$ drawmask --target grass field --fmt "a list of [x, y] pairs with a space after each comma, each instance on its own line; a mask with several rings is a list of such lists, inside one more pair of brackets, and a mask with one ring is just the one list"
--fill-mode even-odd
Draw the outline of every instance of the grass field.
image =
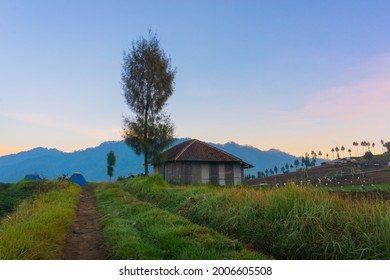
[[266, 259], [263, 254], [252, 252], [244, 249], [240, 242], [228, 238], [208, 228], [196, 225], [184, 218], [160, 209], [149, 203], [140, 201], [131, 194], [120, 189], [116, 186], [109, 187], [95, 184], [95, 192], [97, 200], [98, 209], [101, 215], [104, 239], [111, 259]]
[[345, 192], [364, 192], [381, 191], [385, 191], [390, 192], [390, 184], [377, 184], [379, 185], [363, 186], [350, 186], [330, 187], [321, 187], [328, 191]]
[[60, 259], [62, 256], [62, 247], [74, 216], [77, 203], [79, 199], [80, 187], [74, 185], [70, 185], [66, 187], [55, 187], [50, 191], [46, 187], [45, 192], [38, 194], [32, 199], [25, 200], [11, 213], [2, 219], [0, 225], [0, 259], [7, 260], [26, 260], [49, 259]]
[[0, 218], [8, 213], [13, 211], [20, 203], [29, 197], [52, 190], [58, 188], [63, 187], [67, 185], [67, 183], [60, 183], [53, 181], [43, 180], [45, 181], [37, 181], [24, 179], [14, 184], [0, 184]]
[[[344, 193], [374, 193], [367, 187], [331, 187], [332, 193], [323, 187], [301, 187], [291, 184], [281, 188], [222, 187], [210, 186], [170, 186], [161, 177], [154, 175], [150, 177], [136, 177], [124, 183], [95, 183], [93, 186], [103, 230], [103, 236], [108, 257], [112, 259], [309, 259], [390, 259], [390, 203], [379, 196], [372, 199], [361, 197], [354, 199]], [[50, 181], [38, 183], [23, 181], [18, 184], [3, 186], [1, 192], [28, 192], [29, 196], [17, 198], [0, 222], [0, 259], [56, 259], [61, 258], [62, 247], [71, 224], [80, 195], [81, 187]], [[376, 185], [377, 190], [389, 190], [389, 185]]]
[[241, 187], [226, 188], [207, 186], [194, 187], [188, 186], [170, 187], [160, 178], [156, 176], [148, 178], [136, 178], [129, 181], [124, 189], [135, 195], [140, 199], [151, 202], [158, 207], [183, 216], [194, 222], [214, 229], [261, 251], [269, 254], [278, 259], [390, 259], [390, 214], [388, 202], [380, 200], [374, 202], [365, 200], [357, 201], [335, 195], [331, 195], [326, 191], [314, 188], [298, 187], [292, 184], [280, 189], [258, 190]]

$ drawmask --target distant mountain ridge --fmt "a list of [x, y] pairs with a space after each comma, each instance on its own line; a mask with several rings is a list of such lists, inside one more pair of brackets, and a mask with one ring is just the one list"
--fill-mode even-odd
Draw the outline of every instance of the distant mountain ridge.
[[[40, 147], [27, 151], [0, 157], [0, 182], [12, 183], [21, 180], [26, 174], [33, 173], [38, 173], [42, 174], [49, 179], [54, 179], [63, 174], [71, 174], [77, 171], [82, 173], [88, 181], [108, 181], [106, 155], [110, 150], [114, 151], [116, 158], [116, 163], [114, 169], [114, 180], [119, 176], [126, 176], [143, 172], [143, 160], [142, 156], [137, 156], [130, 147], [127, 146], [124, 141], [109, 141], [103, 143], [96, 147], [70, 153], [66, 153], [55, 149], [49, 149]], [[287, 163], [292, 164], [297, 157], [288, 154], [274, 149], [269, 151], [262, 151], [256, 148], [246, 145], [240, 145], [234, 142], [230, 142], [223, 144], [208, 143], [235, 156], [255, 166], [254, 168], [245, 170], [245, 174], [250, 174], [255, 175], [258, 171], [262, 171], [266, 168], [272, 168], [276, 165], [279, 168]], [[188, 138], [175, 139], [175, 145], [190, 139]]]

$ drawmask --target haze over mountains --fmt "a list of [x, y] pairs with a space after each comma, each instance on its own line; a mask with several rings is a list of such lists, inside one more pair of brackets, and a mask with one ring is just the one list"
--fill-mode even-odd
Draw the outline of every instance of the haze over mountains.
[[[107, 171], [107, 163], [106, 159], [108, 151], [113, 150], [116, 157], [113, 180], [120, 176], [126, 176], [143, 172], [143, 157], [136, 155], [130, 147], [126, 145], [124, 141], [108, 141], [96, 147], [70, 153], [66, 153], [55, 149], [49, 149], [40, 147], [24, 152], [0, 157], [0, 182], [7, 182], [12, 183], [21, 180], [26, 174], [33, 173], [43, 174], [47, 179], [55, 179], [64, 174], [70, 175], [74, 172], [78, 171], [82, 173], [88, 181], [108, 181]], [[234, 155], [256, 167], [245, 170], [245, 174], [257, 174], [257, 171], [263, 171], [267, 168], [272, 168], [276, 165], [279, 168], [287, 163], [292, 164], [296, 157], [277, 150], [262, 151], [256, 148], [250, 146], [242, 145], [232, 142], [221, 144], [208, 143], [218, 148]], [[176, 139], [175, 144], [189, 140], [186, 138]]]

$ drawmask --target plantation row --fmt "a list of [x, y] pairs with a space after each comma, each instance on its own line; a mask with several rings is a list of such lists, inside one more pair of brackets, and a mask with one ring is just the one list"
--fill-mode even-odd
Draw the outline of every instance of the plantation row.
[[101, 220], [103, 227], [103, 236], [112, 259], [265, 259], [264, 255], [245, 250], [239, 242], [230, 239], [208, 228], [196, 225], [179, 216], [157, 208], [152, 204], [140, 201], [132, 195], [116, 187], [103, 188], [98, 186], [95, 190], [98, 208], [101, 215]]
[[[388, 202], [378, 200], [374, 202], [364, 201], [354, 201], [329, 194], [325, 191], [311, 188], [302, 188], [290, 185], [282, 189], [257, 190], [237, 187], [225, 188], [209, 186], [180, 186], [170, 187], [159, 176], [133, 178], [124, 185], [95, 183], [94, 190], [102, 226], [107, 258], [112, 259], [266, 259], [262, 252], [279, 259], [390, 259], [390, 214]], [[66, 236], [70, 229], [80, 197], [81, 188], [75, 185], [61, 184], [49, 181], [44, 183], [23, 181], [17, 184], [3, 188], [2, 192], [8, 192], [8, 198], [15, 202], [0, 222], [0, 259], [61, 259]], [[243, 248], [249, 248], [256, 251], [249, 251]], [[24, 198], [18, 195], [24, 193]], [[16, 206], [15, 211], [9, 212]]]
[[207, 186], [197, 187], [186, 186], [180, 187], [169, 187], [158, 175], [147, 178], [143, 177], [135, 178], [126, 184], [125, 189], [142, 200], [150, 202], [158, 207], [183, 216], [193, 222], [206, 226], [240, 241], [260, 251], [265, 252], [279, 259], [390, 259], [390, 214], [388, 202], [380, 200], [374, 202], [366, 201], [354, 201], [314, 188], [302, 188], [291, 184], [282, 189], [256, 190], [248, 188], [224, 188]]
[[[101, 219], [106, 250], [108, 259], [267, 259], [264, 255], [244, 249], [241, 243], [230, 239], [208, 228], [193, 224], [184, 218], [160, 209], [149, 203], [142, 202], [129, 193], [124, 191], [114, 184], [94, 184], [94, 190]], [[21, 202], [14, 212], [10, 213], [0, 221], [0, 259], [62, 259], [66, 236], [70, 229], [80, 197], [81, 188], [76, 185], [63, 184], [58, 186], [56, 182], [47, 181], [43, 184], [29, 181], [20, 183], [13, 186], [19, 189], [30, 189], [33, 195]]]

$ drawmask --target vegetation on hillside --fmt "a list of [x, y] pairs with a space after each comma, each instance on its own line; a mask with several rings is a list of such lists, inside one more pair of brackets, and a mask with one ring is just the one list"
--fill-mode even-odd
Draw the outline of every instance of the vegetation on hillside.
[[148, 201], [159, 207], [181, 215], [196, 223], [207, 226], [260, 250], [280, 259], [390, 259], [390, 253], [390, 218], [389, 203], [380, 200], [373, 202], [363, 200], [355, 201], [317, 189], [305, 187], [298, 187], [292, 184], [280, 189], [256, 190], [248, 188], [224, 188], [207, 186], [201, 187], [168, 187], [159, 176], [153, 176], [149, 178], [142, 177], [131, 179], [124, 188], [142, 200]]

